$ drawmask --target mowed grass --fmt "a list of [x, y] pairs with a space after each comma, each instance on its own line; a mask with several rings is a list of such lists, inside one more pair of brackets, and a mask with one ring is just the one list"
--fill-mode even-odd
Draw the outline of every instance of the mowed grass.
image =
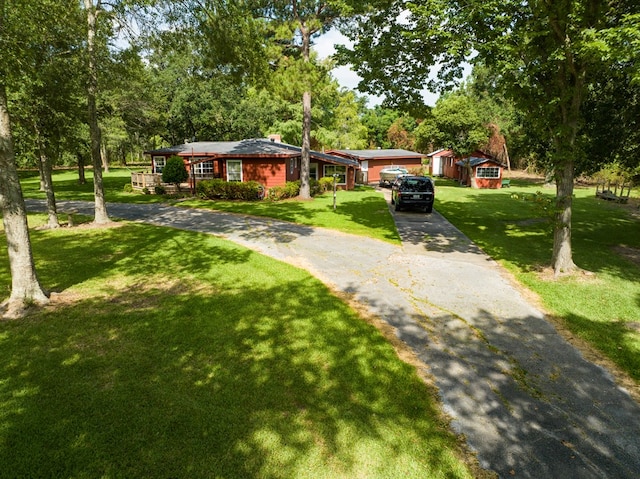
[[[124, 185], [130, 183], [131, 170], [123, 168], [111, 168], [109, 173], [104, 173], [103, 178], [106, 202], [143, 203], [171, 202], [182, 207], [200, 208], [259, 216], [264, 216], [305, 225], [328, 228], [352, 234], [374, 238], [400, 245], [400, 239], [394, 222], [382, 194], [369, 187], [359, 187], [351, 191], [338, 191], [336, 195], [336, 208], [333, 207], [333, 192], [328, 192], [309, 201], [289, 200], [276, 202], [266, 201], [256, 202], [188, 199], [177, 201], [161, 196], [124, 192]], [[77, 200], [94, 201], [92, 170], [88, 169], [86, 173], [88, 184], [78, 185], [78, 176], [75, 170], [56, 171], [53, 176], [56, 200]], [[22, 181], [24, 197], [45, 199], [45, 193], [39, 191], [39, 180], [37, 172], [22, 172]]]
[[370, 187], [358, 187], [351, 191], [336, 191], [336, 209], [333, 208], [333, 192], [327, 192], [308, 201], [302, 201], [295, 199], [281, 201], [277, 202], [265, 201], [256, 202], [191, 200], [181, 202], [180, 206], [210, 209], [229, 212], [259, 216], [264, 216], [310, 226], [327, 228], [352, 234], [374, 238], [396, 244], [401, 243], [394, 221], [383, 195]]
[[640, 219], [630, 213], [638, 212], [637, 207], [608, 202], [595, 197], [595, 187], [576, 188], [575, 193], [572, 222], [572, 241], [574, 262], [585, 272], [555, 280], [544, 267], [549, 266], [552, 254], [553, 236], [550, 223], [545, 222], [545, 214], [532, 202], [514, 198], [533, 195], [538, 191], [549, 197], [555, 197], [555, 189], [512, 179], [510, 189], [482, 190], [462, 188], [452, 182], [441, 180], [437, 182], [436, 209], [494, 258], [515, 274], [516, 278], [539, 296], [545, 308], [560, 320], [574, 334], [587, 341], [616, 364], [638, 383], [640, 383], [640, 261]]
[[[126, 222], [118, 227], [32, 230], [33, 250], [41, 282], [56, 293], [50, 306], [21, 320], [0, 322], [0, 477], [324, 478], [436, 478], [471, 477], [468, 467], [457, 458], [458, 444], [443, 419], [433, 392], [418, 376], [414, 368], [401, 361], [385, 338], [317, 280], [303, 271], [210, 236]], [[7, 296], [10, 283], [4, 239], [0, 243], [0, 281]], [[31, 216], [31, 226], [45, 222], [44, 216]]]

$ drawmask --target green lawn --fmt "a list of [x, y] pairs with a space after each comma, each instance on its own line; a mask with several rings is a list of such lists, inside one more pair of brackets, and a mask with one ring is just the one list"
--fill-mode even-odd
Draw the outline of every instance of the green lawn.
[[[112, 230], [33, 231], [34, 249], [42, 282], [70, 300], [28, 320], [0, 324], [0, 353], [5, 360], [0, 385], [0, 467], [0, 471], [19, 471], [15, 475], [46, 475], [87, 477], [156, 476], [220, 477], [459, 477], [468, 473], [451, 455], [456, 442], [442, 427], [430, 391], [378, 333], [306, 273], [211, 237], [140, 225], [126, 225]], [[541, 208], [520, 198], [538, 192], [553, 198], [554, 190], [513, 179], [508, 190], [474, 190], [438, 179], [435, 208], [541, 297], [544, 307], [575, 334], [606, 355], [638, 383], [640, 379], [640, 267], [631, 257], [640, 250], [640, 221], [626, 207], [594, 198], [595, 188], [576, 188], [573, 215], [573, 259], [586, 273], [554, 280], [548, 273], [553, 237]], [[259, 215], [353, 232], [395, 242], [399, 241], [382, 196], [369, 188], [339, 193], [337, 212], [333, 212], [331, 195], [304, 202], [259, 203], [186, 201], [184, 205]], [[153, 195], [127, 194], [122, 189], [130, 174], [124, 169], [105, 175], [108, 201], [166, 201]], [[77, 187], [74, 173], [56, 173], [57, 199], [92, 199], [92, 186]], [[25, 195], [43, 198], [34, 176], [24, 179]], [[8, 289], [7, 259], [3, 260], [0, 277]]]
[[576, 188], [572, 221], [572, 240], [574, 260], [579, 267], [586, 270], [585, 274], [553, 280], [543, 268], [550, 263], [553, 237], [549, 224], [544, 222], [544, 215], [535, 203], [516, 199], [511, 196], [533, 195], [538, 191], [549, 197], [555, 196], [555, 190], [512, 180], [512, 188], [497, 190], [481, 190], [462, 188], [446, 180], [437, 182], [436, 208], [490, 255], [515, 274], [517, 279], [540, 296], [544, 306], [567, 326], [572, 333], [586, 340], [612, 360], [636, 381], [640, 383], [640, 264], [632, 262], [630, 253], [640, 254], [640, 218], [631, 216], [629, 207], [595, 198], [595, 188]]
[[[401, 361], [387, 339], [306, 272], [211, 236], [125, 222], [120, 228], [32, 230], [33, 249], [42, 283], [58, 293], [50, 307], [22, 320], [0, 322], [0, 477], [353, 478], [430, 478], [471, 477], [468, 467], [457, 458], [458, 440], [449, 432], [433, 392], [418, 376], [414, 368]], [[0, 282], [7, 292], [10, 283], [5, 241], [0, 242]], [[31, 216], [32, 226], [45, 222], [44, 216]]]
[[[110, 172], [103, 175], [106, 202], [144, 203], [155, 202], [171, 202], [184, 207], [194, 207], [261, 216], [265, 216], [306, 225], [325, 227], [352, 234], [370, 237], [400, 245], [400, 239], [394, 222], [382, 195], [370, 187], [359, 187], [352, 191], [337, 191], [336, 210], [333, 209], [333, 192], [328, 192], [310, 201], [291, 200], [276, 202], [211, 201], [192, 199], [178, 202], [161, 196], [124, 192], [124, 185], [130, 183], [131, 170], [123, 168], [111, 168]], [[93, 201], [92, 170], [87, 170], [88, 184], [78, 185], [76, 170], [54, 172], [54, 187], [57, 200], [80, 200]], [[45, 199], [45, 194], [39, 190], [39, 180], [37, 172], [22, 172], [22, 179], [24, 197]]]
[[[103, 180], [106, 202], [147, 203], [162, 202], [166, 201], [165, 197], [154, 195], [144, 195], [140, 193], [129, 193], [124, 191], [124, 186], [131, 183], [131, 172], [138, 172], [144, 170], [141, 168], [110, 168], [109, 173], [103, 172]], [[85, 172], [87, 182], [81, 186], [78, 182], [78, 175], [77, 170], [55, 170], [53, 174], [54, 189], [57, 200], [75, 200], [94, 201], [93, 178], [93, 170], [88, 168]], [[31, 170], [20, 172], [22, 189], [25, 198], [33, 198], [46, 199], [45, 193], [39, 190], [40, 186], [38, 172]]]

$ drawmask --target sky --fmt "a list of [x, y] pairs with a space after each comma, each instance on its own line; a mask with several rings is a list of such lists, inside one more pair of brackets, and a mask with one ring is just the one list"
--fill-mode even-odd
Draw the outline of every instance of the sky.
[[[347, 66], [342, 66], [332, 70], [332, 74], [341, 86], [354, 91], [360, 96], [365, 96], [368, 100], [368, 106], [373, 107], [381, 103], [385, 99], [381, 96], [367, 95], [357, 91], [357, 86], [361, 78]], [[324, 59], [336, 52], [334, 44], [341, 44], [350, 45], [349, 40], [334, 28], [325, 34], [316, 39], [313, 48], [317, 53], [320, 59]], [[433, 106], [439, 96], [425, 90], [424, 95], [426, 104]]]

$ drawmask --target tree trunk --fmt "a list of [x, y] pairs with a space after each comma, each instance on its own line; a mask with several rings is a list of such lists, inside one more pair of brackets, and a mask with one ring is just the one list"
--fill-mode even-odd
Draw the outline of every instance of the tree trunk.
[[52, 229], [59, 227], [55, 197], [52, 178], [52, 166], [50, 158], [45, 149], [44, 143], [37, 122], [34, 124], [34, 129], [39, 152], [39, 169], [41, 173], [41, 184], [46, 195], [47, 203], [48, 223], [48, 227]]
[[40, 192], [44, 192], [46, 191], [45, 187], [45, 183], [43, 167], [41, 160], [37, 162], [39, 175], [39, 190]]
[[311, 119], [311, 92], [303, 92], [303, 118], [301, 160], [301, 176], [300, 197], [303, 199], [311, 199], [310, 186], [310, 141]]
[[84, 4], [87, 16], [88, 29], [87, 40], [88, 74], [87, 92], [88, 116], [91, 144], [91, 154], [93, 167], [95, 206], [94, 222], [98, 224], [109, 222], [104, 193], [102, 170], [101, 145], [101, 136], [98, 123], [96, 101], [98, 89], [96, 57], [96, 39], [98, 7], [94, 7], [92, 0], [84, 0]]
[[108, 152], [105, 144], [102, 141], [101, 146], [101, 156], [102, 166], [105, 173], [109, 173], [109, 163]]
[[[306, 90], [303, 94], [303, 113], [302, 136], [300, 184], [300, 199], [311, 199], [310, 182], [310, 151], [311, 129], [311, 121], [312, 117], [311, 108], [311, 96], [310, 85], [307, 84]], [[311, 32], [301, 24], [302, 46], [302, 53], [305, 64], [308, 64], [310, 59], [310, 40]], [[309, 81], [307, 77], [304, 81]]]
[[556, 209], [554, 231], [554, 239], [552, 259], [552, 266], [556, 277], [564, 273], [568, 273], [576, 269], [572, 256], [571, 231], [572, 203], [574, 181], [574, 172], [573, 161], [568, 160], [556, 167]]
[[83, 155], [81, 153], [77, 153], [76, 156], [77, 156], [78, 166], [78, 183], [80, 184], [84, 184], [86, 183], [85, 172], [85, 164]]
[[41, 286], [36, 273], [29, 234], [26, 209], [16, 167], [9, 113], [7, 107], [6, 91], [4, 84], [0, 84], [0, 204], [2, 211], [12, 282], [10, 298], [2, 304], [3, 316], [9, 318], [21, 317], [29, 303], [44, 304], [48, 302], [48, 298]]
[[507, 145], [505, 140], [504, 146], [503, 144], [504, 154], [506, 160], [508, 171], [511, 172], [511, 168], [510, 157], [509, 155]]
[[58, 228], [59, 226], [55, 196], [52, 179], [52, 167], [50, 159], [46, 153], [42, 152], [40, 158], [42, 166], [45, 190], [47, 202], [48, 224], [48, 228]]

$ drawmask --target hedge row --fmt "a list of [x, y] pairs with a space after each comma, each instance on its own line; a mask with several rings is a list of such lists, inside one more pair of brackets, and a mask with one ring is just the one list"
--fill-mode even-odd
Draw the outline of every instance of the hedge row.
[[217, 199], [240, 200], [250, 201], [262, 199], [264, 195], [264, 189], [261, 184], [255, 181], [245, 182], [228, 182], [221, 179], [212, 179], [210, 180], [204, 180], [197, 183], [196, 192], [199, 197], [205, 199]]
[[[298, 196], [300, 192], [300, 181], [288, 182], [282, 186], [275, 186], [266, 191], [262, 185], [256, 181], [252, 181], [244, 183], [238, 182], [228, 182], [221, 179], [214, 179], [210, 180], [204, 180], [197, 183], [196, 192], [199, 198], [207, 199], [243, 200], [248, 201], [259, 200], [265, 198], [272, 201], [277, 201]], [[310, 179], [310, 185], [311, 195], [315, 196], [331, 189], [333, 185], [333, 178], [326, 177], [319, 180]]]

